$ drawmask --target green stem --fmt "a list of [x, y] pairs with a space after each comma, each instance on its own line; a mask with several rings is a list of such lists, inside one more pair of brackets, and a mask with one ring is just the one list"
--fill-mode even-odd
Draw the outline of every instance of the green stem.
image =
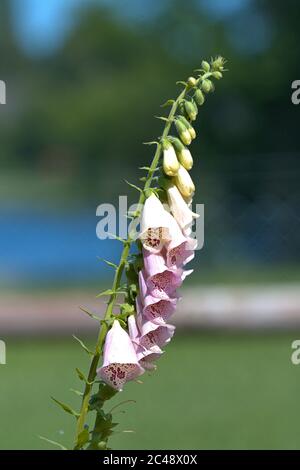
[[[103, 346], [108, 329], [107, 323], [103, 322], [100, 330], [95, 349], [95, 352], [92, 358], [88, 375], [88, 378], [83, 395], [81, 407], [77, 422], [75, 448], [76, 450], [79, 435], [83, 431], [89, 407], [89, 402], [94, 381], [95, 381], [97, 368], [102, 351]], [[131, 245], [134, 240], [130, 234], [129, 234], [123, 249], [118, 267], [116, 269], [112, 289], [115, 292], [110, 296], [105, 313], [104, 320], [110, 320], [112, 317], [114, 307], [117, 295], [117, 290], [119, 287], [124, 269], [130, 250]], [[151, 165], [149, 169], [143, 190], [140, 195], [138, 203], [138, 208], [144, 203], [148, 190], [150, 189], [154, 173], [157, 168], [161, 154], [162, 148], [161, 143], [158, 143]], [[166, 138], [168, 134], [179, 103], [184, 97], [189, 88], [186, 86], [179, 95], [172, 105], [162, 136], [162, 138]]]

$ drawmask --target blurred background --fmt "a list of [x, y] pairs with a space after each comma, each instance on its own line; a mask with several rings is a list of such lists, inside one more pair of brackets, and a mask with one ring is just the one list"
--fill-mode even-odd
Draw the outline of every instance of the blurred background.
[[194, 275], [187, 281], [180, 308], [176, 315], [177, 335], [160, 362], [157, 374], [145, 378], [144, 385], [130, 384], [121, 397], [138, 401], [116, 409], [120, 432], [112, 438], [112, 448], [175, 449], [300, 448], [298, 432], [300, 370], [290, 362], [291, 342], [300, 336], [300, 261], [299, 220], [300, 187], [299, 108], [291, 103], [291, 83], [300, 77], [300, 9], [297, 1], [260, 0], [151, 0], [62, 0], [0, 0], [0, 79], [5, 81], [7, 89], [6, 105], [0, 105], [0, 338], [7, 343], [7, 365], [0, 365], [0, 448], [5, 449], [29, 449], [50, 448], [38, 434], [70, 445], [75, 424], [50, 401], [50, 395], [79, 406], [68, 389], [80, 387], [74, 374], [75, 366], [87, 370], [88, 360], [70, 335], [83, 336], [92, 347], [98, 326], [79, 312], [80, 304], [101, 315], [103, 304], [94, 298], [103, 286], [109, 287], [112, 272], [97, 260], [98, 256], [116, 261], [120, 252], [118, 242], [96, 239], [96, 207], [104, 202], [117, 204], [119, 195], [129, 194], [129, 202], [136, 202], [136, 195], [123, 180], [138, 181], [138, 167], [151, 161], [153, 148], [141, 144], [160, 135], [162, 124], [153, 117], [161, 113], [160, 104], [179, 93], [175, 81], [186, 79], [203, 59], [220, 54], [228, 59], [228, 72], [201, 108], [196, 126], [199, 137], [191, 147], [195, 162], [193, 175], [197, 188], [196, 202], [205, 204], [205, 247], [196, 254]]

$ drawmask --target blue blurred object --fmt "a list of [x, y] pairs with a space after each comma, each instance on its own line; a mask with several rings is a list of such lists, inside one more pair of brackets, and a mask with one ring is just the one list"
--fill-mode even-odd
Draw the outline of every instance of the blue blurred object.
[[0, 278], [2, 283], [11, 285], [31, 282], [40, 283], [48, 282], [52, 283], [61, 282], [87, 281], [105, 277], [109, 273], [106, 265], [97, 260], [97, 256], [114, 261], [118, 260], [122, 245], [113, 240], [101, 240], [97, 239], [95, 230], [97, 221], [95, 215], [88, 212], [78, 213], [69, 215], [26, 210], [9, 210], [2, 209], [0, 213], [1, 232], [0, 237]]

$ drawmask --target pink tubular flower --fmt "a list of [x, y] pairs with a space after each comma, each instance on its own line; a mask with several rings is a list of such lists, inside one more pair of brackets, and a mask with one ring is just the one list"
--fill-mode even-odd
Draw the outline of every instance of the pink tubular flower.
[[168, 225], [168, 220], [167, 213], [159, 199], [152, 193], [145, 201], [142, 213], [141, 222], [141, 232], [139, 237], [144, 247], [152, 253], [159, 253], [166, 242], [170, 240]]
[[148, 320], [146, 320], [141, 316], [137, 316], [137, 322], [140, 333], [140, 345], [144, 347], [150, 351], [154, 353], [159, 352], [160, 348], [164, 347], [168, 343], [169, 343], [174, 334], [175, 330], [175, 326], [166, 323], [162, 321], [160, 324], [154, 323]]
[[170, 296], [174, 295], [175, 290], [182, 284], [181, 274], [182, 276], [182, 270], [180, 269], [169, 268], [166, 264], [164, 258], [161, 254], [156, 254], [143, 250], [144, 260], [144, 270], [143, 274], [147, 285], [148, 291], [155, 297], [168, 300]]
[[107, 334], [104, 347], [103, 360], [103, 366], [96, 371], [104, 381], [113, 388], [120, 391], [126, 382], [134, 379], [138, 376], [142, 374], [144, 370], [139, 363], [134, 347], [130, 338], [126, 331], [121, 326], [118, 320], [115, 320], [112, 327]]
[[148, 293], [147, 288], [146, 282], [142, 271], [139, 271], [139, 283], [140, 291], [139, 295], [137, 299], [137, 309], [138, 313], [142, 314], [149, 320], [154, 322], [158, 321], [158, 323], [161, 319], [166, 320], [174, 313], [177, 304], [178, 296], [170, 297], [167, 299], [160, 299]]
[[135, 316], [131, 314], [128, 318], [128, 324], [129, 334], [133, 344], [140, 364], [144, 369], [148, 370], [152, 370], [157, 367], [152, 363], [155, 361], [163, 354], [163, 351], [157, 347], [155, 352], [152, 351], [140, 344], [140, 333], [137, 325]]
[[184, 236], [179, 226], [174, 217], [169, 214], [169, 231], [171, 238], [170, 242], [166, 245], [167, 257], [166, 255], [167, 266], [170, 267], [174, 266], [178, 268], [190, 261], [194, 255], [194, 251], [197, 245], [197, 241], [191, 238]]

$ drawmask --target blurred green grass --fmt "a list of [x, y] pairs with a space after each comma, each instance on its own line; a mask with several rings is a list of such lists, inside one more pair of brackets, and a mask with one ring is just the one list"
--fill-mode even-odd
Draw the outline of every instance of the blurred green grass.
[[[134, 399], [136, 403], [128, 403], [116, 409], [115, 419], [121, 423], [116, 431], [135, 430], [134, 434], [118, 432], [111, 440], [111, 446], [116, 449], [264, 449], [300, 449], [300, 439], [298, 430], [300, 418], [300, 368], [291, 364], [291, 341], [300, 337], [300, 332], [289, 332], [272, 334], [218, 333], [206, 332], [191, 334], [180, 332], [169, 346], [155, 374], [143, 378], [143, 384], [132, 383], [110, 403], [109, 407], [123, 400]], [[36, 436], [43, 435], [67, 445], [71, 444], [75, 424], [71, 416], [64, 414], [50, 399], [50, 394], [77, 407], [79, 398], [69, 392], [70, 388], [81, 388], [82, 384], [75, 377], [74, 368], [87, 369], [88, 358], [74, 341], [68, 339], [22, 340], [7, 338], [7, 365], [0, 367], [0, 418], [0, 449], [47, 449], [52, 447]], [[92, 345], [93, 339], [87, 338], [87, 343]]]

